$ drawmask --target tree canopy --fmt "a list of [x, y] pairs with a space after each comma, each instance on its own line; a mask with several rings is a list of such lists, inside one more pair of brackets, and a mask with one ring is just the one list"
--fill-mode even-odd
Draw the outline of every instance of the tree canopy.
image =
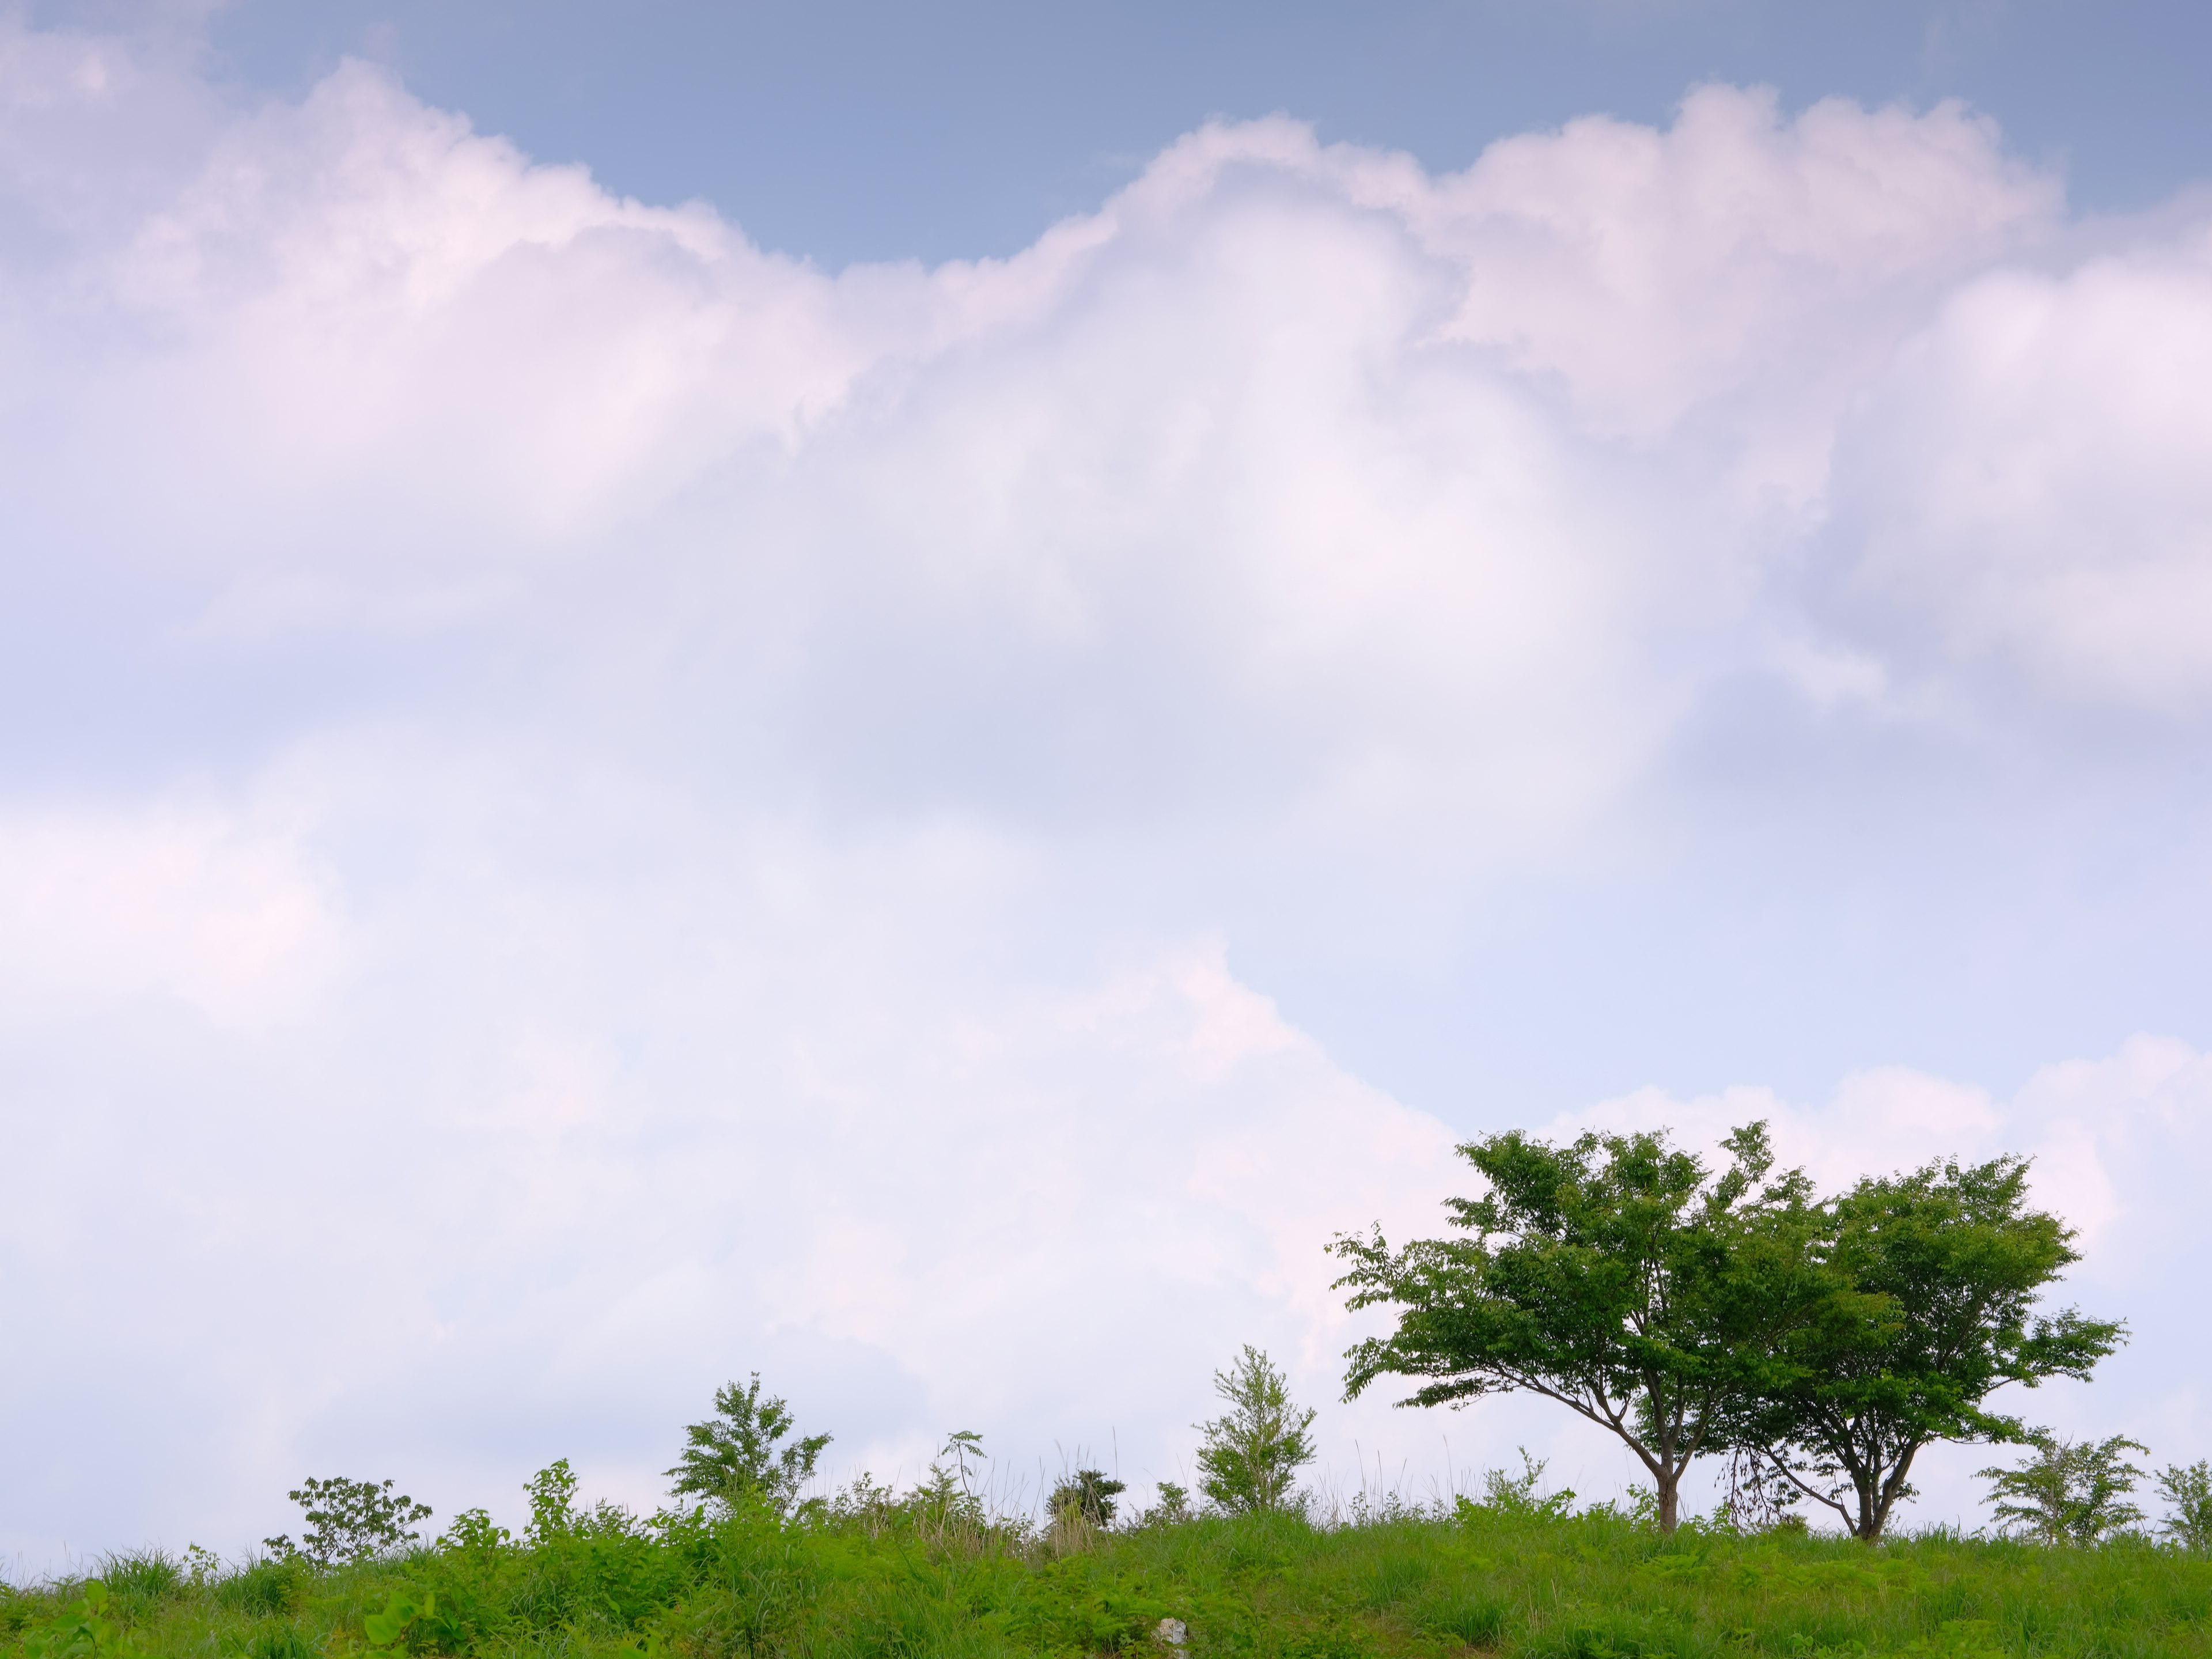
[[1400, 1310], [1397, 1329], [1348, 1351], [1347, 1399], [1388, 1375], [1422, 1380], [1403, 1405], [1458, 1404], [1493, 1392], [1523, 1390], [1553, 1399], [1622, 1439], [1652, 1476], [1662, 1528], [1676, 1526], [1681, 1474], [1699, 1453], [1715, 1448], [1735, 1402], [1784, 1382], [1788, 1339], [1814, 1317], [1831, 1285], [1817, 1263], [1818, 1212], [1801, 1170], [1775, 1176], [1765, 1124], [1751, 1123], [1726, 1138], [1731, 1164], [1717, 1175], [1693, 1153], [1669, 1146], [1665, 1132], [1586, 1135], [1559, 1146], [1510, 1131], [1458, 1148], [1489, 1183], [1484, 1196], [1448, 1200], [1450, 1223], [1471, 1236], [1417, 1241], [1393, 1251], [1380, 1232], [1339, 1237], [1330, 1249], [1352, 1267], [1340, 1281], [1354, 1309], [1383, 1305]]
[[1415, 1241], [1394, 1252], [1380, 1234], [1339, 1237], [1330, 1248], [1349, 1263], [1350, 1306], [1399, 1309], [1396, 1330], [1350, 1350], [1347, 1398], [1388, 1374], [1420, 1380], [1403, 1405], [1458, 1404], [1489, 1393], [1522, 1389], [1556, 1400], [1623, 1440], [1651, 1474], [1662, 1527], [1676, 1525], [1682, 1472], [1702, 1453], [1728, 1450], [1764, 1503], [1810, 1500], [1830, 1508], [1857, 1538], [1877, 1540], [1910, 1486], [1914, 1458], [1932, 1441], [2042, 1443], [2016, 1419], [1990, 1410], [1988, 1397], [2004, 1384], [2082, 1378], [2124, 1338], [2122, 1323], [2038, 1310], [2039, 1296], [2078, 1257], [2063, 1222], [2029, 1206], [2026, 1159], [1934, 1163], [1905, 1174], [1863, 1179], [1838, 1198], [1817, 1200], [1802, 1170], [1774, 1176], [1765, 1125], [1754, 1122], [1723, 1142], [1733, 1161], [1718, 1174], [1657, 1133], [1583, 1135], [1565, 1146], [1504, 1133], [1460, 1147], [1489, 1185], [1482, 1197], [1448, 1200], [1451, 1222], [1470, 1237]]
[[749, 1498], [787, 1512], [832, 1437], [826, 1433], [800, 1437], [788, 1445], [777, 1445], [793, 1427], [793, 1415], [781, 1398], [761, 1399], [761, 1378], [756, 1371], [744, 1387], [732, 1382], [716, 1392], [716, 1417], [686, 1427], [687, 1445], [670, 1471], [674, 1495], [700, 1497], [716, 1504], [731, 1504]]
[[2008, 1156], [1973, 1166], [1936, 1162], [1905, 1175], [1863, 1180], [1827, 1207], [1822, 1249], [1834, 1288], [1817, 1317], [1792, 1338], [1793, 1368], [1779, 1385], [1742, 1399], [1732, 1417], [1730, 1439], [1756, 1455], [1790, 1492], [1827, 1506], [1863, 1540], [1880, 1538], [1897, 1503], [1912, 1493], [1908, 1477], [1917, 1454], [1931, 1442], [2033, 1442], [2019, 1419], [1988, 1410], [1987, 1397], [2002, 1385], [2062, 1376], [2081, 1379], [2124, 1338], [2122, 1323], [2087, 1319], [2072, 1309], [2039, 1316], [2035, 1298], [2077, 1256], [2071, 1231], [2054, 1215], [2028, 1208], [2027, 1160]]

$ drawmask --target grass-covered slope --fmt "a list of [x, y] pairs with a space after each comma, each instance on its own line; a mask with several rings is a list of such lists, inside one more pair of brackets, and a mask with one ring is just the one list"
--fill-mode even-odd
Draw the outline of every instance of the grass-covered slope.
[[1159, 1655], [1162, 1620], [1184, 1621], [1189, 1653], [1334, 1658], [1358, 1655], [1668, 1656], [2014, 1655], [2092, 1656], [2212, 1655], [2212, 1560], [2138, 1544], [2068, 1551], [1935, 1535], [1880, 1546], [1783, 1534], [1744, 1538], [1689, 1526], [1670, 1540], [1617, 1512], [1555, 1516], [1462, 1504], [1457, 1513], [1317, 1528], [1294, 1516], [1187, 1520], [1101, 1533], [1078, 1524], [1041, 1534], [888, 1505], [785, 1523], [772, 1516], [642, 1522], [611, 1509], [581, 1514], [558, 1533], [517, 1543], [479, 1528], [476, 1541], [327, 1571], [274, 1560], [195, 1575], [158, 1555], [110, 1562], [89, 1607], [82, 1582], [0, 1595], [0, 1654], [241, 1655], [264, 1659], [378, 1652], [494, 1655], [1082, 1655], [1133, 1650]]

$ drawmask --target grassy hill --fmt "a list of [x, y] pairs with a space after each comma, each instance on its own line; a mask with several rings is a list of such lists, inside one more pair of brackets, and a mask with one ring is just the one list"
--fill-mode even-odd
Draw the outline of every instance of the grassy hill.
[[1450, 1513], [1366, 1515], [1326, 1527], [1291, 1516], [1157, 1521], [1103, 1532], [1076, 1519], [1042, 1530], [877, 1495], [786, 1522], [772, 1515], [641, 1518], [602, 1505], [514, 1540], [478, 1522], [458, 1541], [346, 1567], [269, 1559], [233, 1569], [144, 1553], [107, 1562], [88, 1604], [83, 1581], [0, 1594], [0, 1654], [225, 1656], [270, 1659], [392, 1652], [495, 1656], [728, 1655], [935, 1656], [1171, 1654], [1161, 1621], [1182, 1621], [1188, 1654], [1316, 1659], [1487, 1653], [1557, 1659], [1634, 1656], [2096, 1656], [2212, 1655], [2212, 1559], [2133, 1542], [2071, 1551], [1937, 1534], [1896, 1540], [1875, 1549], [1797, 1532], [1742, 1536], [1692, 1524], [1670, 1538], [1616, 1510], [1561, 1516], [1462, 1502]]

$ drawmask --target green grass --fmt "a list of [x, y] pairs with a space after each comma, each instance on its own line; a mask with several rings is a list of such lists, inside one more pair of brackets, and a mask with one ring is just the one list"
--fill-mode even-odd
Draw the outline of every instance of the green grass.
[[[2071, 1551], [1939, 1535], [1899, 1539], [1872, 1551], [1843, 1540], [1780, 1534], [1747, 1538], [1690, 1527], [1669, 1540], [1626, 1516], [1605, 1512], [1558, 1518], [1479, 1508], [1318, 1528], [1294, 1516], [1206, 1519], [1077, 1535], [926, 1519], [897, 1504], [787, 1525], [766, 1517], [646, 1523], [604, 1508], [538, 1544], [421, 1550], [379, 1563], [323, 1571], [268, 1561], [210, 1573], [148, 1553], [106, 1563], [107, 1641], [57, 1651], [283, 1659], [370, 1652], [366, 1621], [401, 1596], [434, 1610], [408, 1631], [408, 1651], [489, 1656], [946, 1656], [1163, 1654], [1152, 1638], [1164, 1617], [1186, 1620], [1191, 1655], [1279, 1659], [1491, 1653], [1533, 1659], [1692, 1659], [1695, 1656], [2212, 1656], [2212, 1559], [2134, 1544]], [[83, 1585], [74, 1582], [0, 1594], [0, 1656], [25, 1655]]]

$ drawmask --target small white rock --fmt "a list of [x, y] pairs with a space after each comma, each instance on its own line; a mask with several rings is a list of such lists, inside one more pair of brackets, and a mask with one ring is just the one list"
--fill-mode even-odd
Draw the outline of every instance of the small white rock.
[[1161, 1621], [1155, 1632], [1155, 1640], [1172, 1647], [1182, 1648], [1187, 1644], [1187, 1629], [1184, 1621], [1168, 1617]]

